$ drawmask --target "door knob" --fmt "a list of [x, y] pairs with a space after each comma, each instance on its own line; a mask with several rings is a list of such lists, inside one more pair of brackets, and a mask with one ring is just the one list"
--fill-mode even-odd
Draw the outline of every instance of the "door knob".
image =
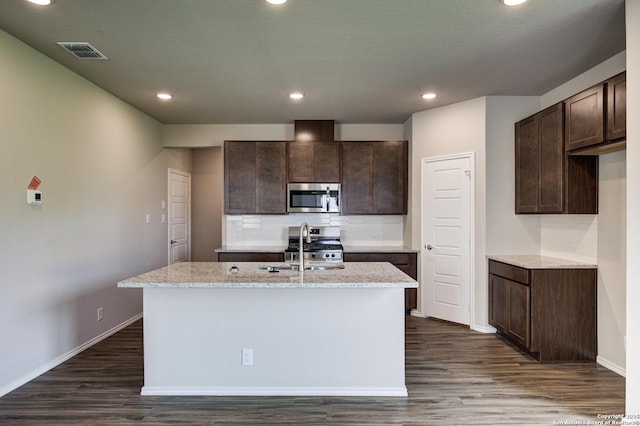
[[430, 244], [425, 247], [427, 250], [432, 250], [433, 248]]
[[178, 242], [176, 240], [172, 240], [171, 239], [170, 244], [174, 244]]

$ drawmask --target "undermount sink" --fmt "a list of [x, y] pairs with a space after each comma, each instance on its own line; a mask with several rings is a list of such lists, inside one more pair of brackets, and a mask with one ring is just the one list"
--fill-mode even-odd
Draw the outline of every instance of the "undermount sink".
[[[306, 262], [304, 266], [304, 270], [324, 270], [343, 269], [345, 268], [343, 263], [333, 262]], [[260, 265], [258, 269], [263, 269], [269, 272], [276, 272], [280, 270], [298, 270], [299, 266], [298, 264], [282, 263], [275, 264], [270, 264]]]

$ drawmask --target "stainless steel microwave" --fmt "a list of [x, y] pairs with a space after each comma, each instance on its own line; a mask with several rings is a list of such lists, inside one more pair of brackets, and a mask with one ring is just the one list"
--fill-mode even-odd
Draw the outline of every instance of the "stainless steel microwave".
[[288, 204], [287, 211], [291, 213], [309, 213], [319, 212], [340, 213], [340, 184], [336, 183], [321, 184], [319, 183], [291, 183], [287, 185], [287, 192]]

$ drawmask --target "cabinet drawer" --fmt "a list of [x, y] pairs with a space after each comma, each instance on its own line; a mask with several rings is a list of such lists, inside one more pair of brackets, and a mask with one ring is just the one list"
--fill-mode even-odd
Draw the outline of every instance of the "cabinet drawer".
[[513, 281], [528, 285], [530, 282], [530, 271], [527, 269], [491, 260], [489, 262], [489, 274], [500, 276]]

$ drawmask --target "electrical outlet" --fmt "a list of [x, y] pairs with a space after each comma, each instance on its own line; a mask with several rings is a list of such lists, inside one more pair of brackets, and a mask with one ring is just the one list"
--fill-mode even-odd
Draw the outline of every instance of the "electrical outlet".
[[100, 306], [97, 310], [97, 321], [99, 322], [103, 320], [103, 308], [101, 307]]
[[242, 349], [242, 365], [245, 366], [252, 366], [253, 364], [253, 349]]

